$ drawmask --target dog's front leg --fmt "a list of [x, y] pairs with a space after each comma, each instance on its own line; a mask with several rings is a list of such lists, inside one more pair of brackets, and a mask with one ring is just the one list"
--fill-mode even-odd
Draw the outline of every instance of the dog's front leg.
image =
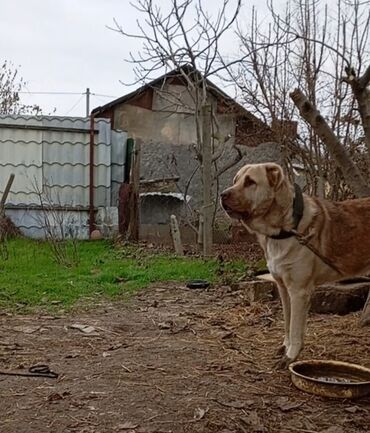
[[277, 280], [277, 285], [282, 304], [283, 315], [284, 319], [284, 330], [285, 332], [283, 344], [278, 350], [278, 355], [285, 355], [290, 344], [290, 319], [291, 315], [290, 300], [287, 288], [281, 280]]
[[296, 359], [303, 348], [306, 323], [309, 308], [311, 288], [305, 288], [303, 289], [298, 289], [288, 290], [290, 299], [291, 311], [289, 337], [289, 345], [285, 355], [279, 363], [279, 367], [284, 368]]

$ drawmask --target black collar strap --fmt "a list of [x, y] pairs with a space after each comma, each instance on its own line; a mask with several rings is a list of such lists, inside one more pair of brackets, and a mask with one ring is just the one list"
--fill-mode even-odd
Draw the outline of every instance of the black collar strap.
[[[293, 229], [296, 230], [302, 218], [304, 209], [304, 202], [302, 193], [301, 189], [298, 184], [294, 183], [295, 194], [293, 202], [293, 218], [294, 224]], [[282, 230], [278, 235], [268, 236], [272, 239], [285, 239], [294, 236], [294, 232]]]

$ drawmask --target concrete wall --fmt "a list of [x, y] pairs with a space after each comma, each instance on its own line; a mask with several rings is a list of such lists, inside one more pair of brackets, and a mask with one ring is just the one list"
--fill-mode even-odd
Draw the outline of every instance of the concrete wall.
[[[196, 131], [194, 117], [191, 113], [192, 108], [193, 109], [191, 100], [184, 86], [173, 85], [163, 88], [161, 92], [154, 90], [151, 110], [135, 105], [128, 103], [117, 106], [114, 113], [114, 122], [115, 128], [127, 130], [130, 136], [137, 138], [141, 138], [146, 145], [153, 143], [160, 143], [164, 145], [176, 145], [181, 146], [190, 144], [196, 142]], [[226, 135], [235, 133], [235, 114], [221, 114], [217, 115], [220, 125], [220, 133]], [[209, 103], [216, 105], [217, 102], [213, 96], [210, 96]], [[181, 106], [181, 101], [185, 102]]]

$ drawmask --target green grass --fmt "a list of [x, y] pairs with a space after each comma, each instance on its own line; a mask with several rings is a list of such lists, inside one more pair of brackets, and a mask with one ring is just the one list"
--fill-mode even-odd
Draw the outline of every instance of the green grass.
[[[15, 309], [27, 311], [34, 308], [68, 308], [80, 300], [93, 300], [100, 297], [117, 297], [132, 293], [156, 282], [176, 281], [183, 282], [192, 279], [207, 279], [215, 283], [219, 278], [219, 266], [216, 260], [204, 260], [197, 258], [179, 258], [169, 254], [150, 253], [146, 250], [130, 246], [118, 247], [107, 241], [78, 242], [79, 263], [71, 267], [64, 267], [55, 262], [49, 246], [46, 242], [39, 242], [26, 239], [13, 239], [2, 245], [0, 252], [0, 309]], [[242, 262], [234, 262], [225, 266], [224, 274], [242, 275], [246, 268], [246, 264]]]

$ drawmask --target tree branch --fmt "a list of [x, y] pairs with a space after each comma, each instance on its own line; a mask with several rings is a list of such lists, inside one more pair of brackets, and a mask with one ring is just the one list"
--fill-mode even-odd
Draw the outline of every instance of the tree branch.
[[370, 81], [370, 65], [369, 65], [362, 76], [359, 78], [358, 83], [359, 87], [362, 89], [364, 89], [369, 85]]
[[243, 157], [243, 155], [241, 149], [235, 145], [233, 147], [236, 151], [236, 153], [234, 157], [231, 161], [227, 163], [222, 167], [218, 169], [216, 174], [215, 177], [217, 178], [219, 177], [228, 170], [237, 164]]
[[316, 133], [326, 146], [329, 152], [336, 162], [349, 186], [350, 186], [356, 195], [360, 197], [370, 196], [370, 189], [358, 168], [353, 162], [343, 146], [318, 110], [313, 106], [299, 89], [296, 89], [289, 95], [298, 109], [302, 117], [310, 124], [314, 131]]

